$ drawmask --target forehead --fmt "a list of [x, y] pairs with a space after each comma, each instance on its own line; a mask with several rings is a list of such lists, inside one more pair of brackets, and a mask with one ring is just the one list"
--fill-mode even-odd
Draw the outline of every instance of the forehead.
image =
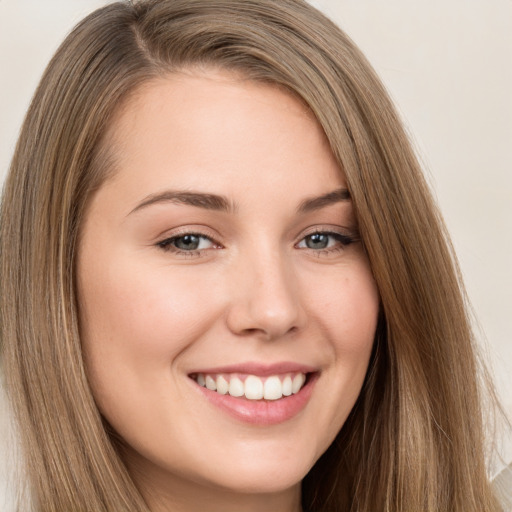
[[122, 105], [114, 119], [107, 134], [107, 143], [114, 156], [115, 181], [137, 181], [136, 190], [154, 194], [159, 188], [170, 186], [186, 189], [205, 189], [209, 192], [227, 195], [232, 190], [245, 189], [250, 183], [255, 194], [290, 186], [290, 180], [299, 181], [309, 189], [308, 195], [322, 194], [344, 184], [342, 173], [333, 156], [322, 129], [307, 106], [282, 87], [242, 79], [230, 73], [214, 71], [205, 72], [192, 71], [172, 74], [149, 82], [142, 86]]
[[[310, 134], [318, 135], [326, 141], [322, 129], [307, 104], [295, 93], [278, 84], [251, 80], [235, 72], [213, 69], [193, 69], [172, 73], [147, 81], [130, 93], [118, 107], [106, 135], [111, 142], [120, 143], [129, 138], [132, 143], [144, 133], [153, 136], [158, 129], [162, 133], [173, 131], [177, 132], [197, 128], [211, 128], [211, 134], [220, 133], [224, 127], [228, 129], [227, 121], [238, 122], [240, 127], [251, 121], [255, 124], [278, 123], [283, 120], [283, 115], [296, 117], [296, 120], [308, 123], [316, 128]], [[269, 116], [269, 111], [273, 112], [274, 116]], [[297, 129], [301, 126], [297, 122]], [[141, 142], [147, 143], [147, 139]]]

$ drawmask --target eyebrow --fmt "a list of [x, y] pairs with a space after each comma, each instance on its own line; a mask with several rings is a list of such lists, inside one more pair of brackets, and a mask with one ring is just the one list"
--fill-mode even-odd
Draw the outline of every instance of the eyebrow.
[[348, 189], [342, 188], [339, 189], [320, 196], [307, 199], [302, 202], [301, 203], [298, 208], [298, 213], [306, 213], [321, 209], [332, 204], [340, 202], [350, 201], [351, 198]]
[[[236, 208], [235, 204], [228, 200], [225, 196], [200, 192], [180, 191], [167, 190], [163, 192], [149, 195], [140, 202], [129, 214], [130, 215], [151, 205], [162, 203], [170, 203], [187, 205], [204, 209], [209, 210], [228, 212], [234, 212]], [[296, 211], [302, 214], [318, 210], [335, 203], [349, 201], [351, 196], [347, 189], [342, 188], [317, 197], [309, 198], [302, 201]]]
[[230, 212], [235, 210], [234, 205], [224, 196], [206, 193], [168, 190], [163, 192], [149, 195], [138, 204], [130, 213], [131, 214], [136, 212], [151, 205], [159, 203], [172, 203], [192, 206], [209, 210]]

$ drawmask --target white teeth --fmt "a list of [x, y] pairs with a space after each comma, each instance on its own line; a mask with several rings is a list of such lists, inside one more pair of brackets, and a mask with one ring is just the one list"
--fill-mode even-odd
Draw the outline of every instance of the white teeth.
[[282, 388], [282, 392], [284, 396], [290, 396], [292, 393], [292, 380], [290, 376], [288, 374], [283, 381]]
[[199, 385], [223, 395], [229, 394], [234, 397], [244, 397], [249, 400], [276, 400], [298, 393], [304, 385], [306, 380], [306, 375], [301, 373], [282, 375], [281, 376], [275, 375], [263, 378], [253, 375], [248, 375], [243, 381], [239, 376], [227, 374], [207, 375], [199, 373], [195, 375], [195, 379]]
[[207, 389], [215, 391], [216, 389], [216, 383], [214, 379], [211, 376], [207, 375], [205, 379], [205, 384]]
[[294, 378], [292, 384], [292, 393], [296, 393], [300, 390], [303, 385], [305, 381], [305, 375], [301, 373], [298, 373]]
[[227, 394], [229, 389], [229, 382], [221, 375], [217, 377], [216, 382], [217, 392], [221, 394]]
[[244, 383], [237, 377], [232, 377], [229, 384], [229, 394], [234, 397], [239, 397], [243, 396], [245, 392]]
[[263, 384], [260, 378], [251, 375], [246, 378], [244, 385], [245, 389], [245, 395], [247, 399], [258, 400], [263, 398]]
[[264, 384], [264, 393], [263, 398], [269, 400], [276, 400], [282, 398], [283, 395], [282, 390], [282, 384], [278, 376], [273, 376], [268, 378], [267, 378]]

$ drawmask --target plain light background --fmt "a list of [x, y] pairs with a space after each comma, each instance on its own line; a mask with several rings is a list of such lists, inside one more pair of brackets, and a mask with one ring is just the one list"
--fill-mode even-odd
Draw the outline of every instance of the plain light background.
[[[311, 0], [314, 4], [335, 20], [358, 44], [380, 75], [398, 107], [415, 143], [451, 234], [478, 322], [478, 335], [492, 368], [498, 390], [508, 414], [512, 417], [512, 83], [512, 0]], [[99, 0], [0, 0], [0, 182], [5, 176], [25, 111], [46, 64], [64, 37], [85, 14], [108, 2]], [[6, 448], [1, 442], [5, 437], [7, 418], [0, 402], [0, 505], [9, 502], [9, 495], [4, 490], [9, 463], [6, 459]]]

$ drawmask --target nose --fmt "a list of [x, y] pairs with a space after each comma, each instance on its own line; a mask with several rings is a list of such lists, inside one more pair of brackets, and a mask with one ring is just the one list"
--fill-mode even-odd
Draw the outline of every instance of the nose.
[[300, 329], [305, 325], [306, 315], [301, 303], [301, 296], [299, 292], [298, 284], [291, 265], [275, 254], [269, 257], [254, 257], [237, 266], [231, 277], [231, 302], [227, 316], [227, 323], [230, 330], [237, 335], [248, 336], [253, 335], [268, 340], [274, 340]]

